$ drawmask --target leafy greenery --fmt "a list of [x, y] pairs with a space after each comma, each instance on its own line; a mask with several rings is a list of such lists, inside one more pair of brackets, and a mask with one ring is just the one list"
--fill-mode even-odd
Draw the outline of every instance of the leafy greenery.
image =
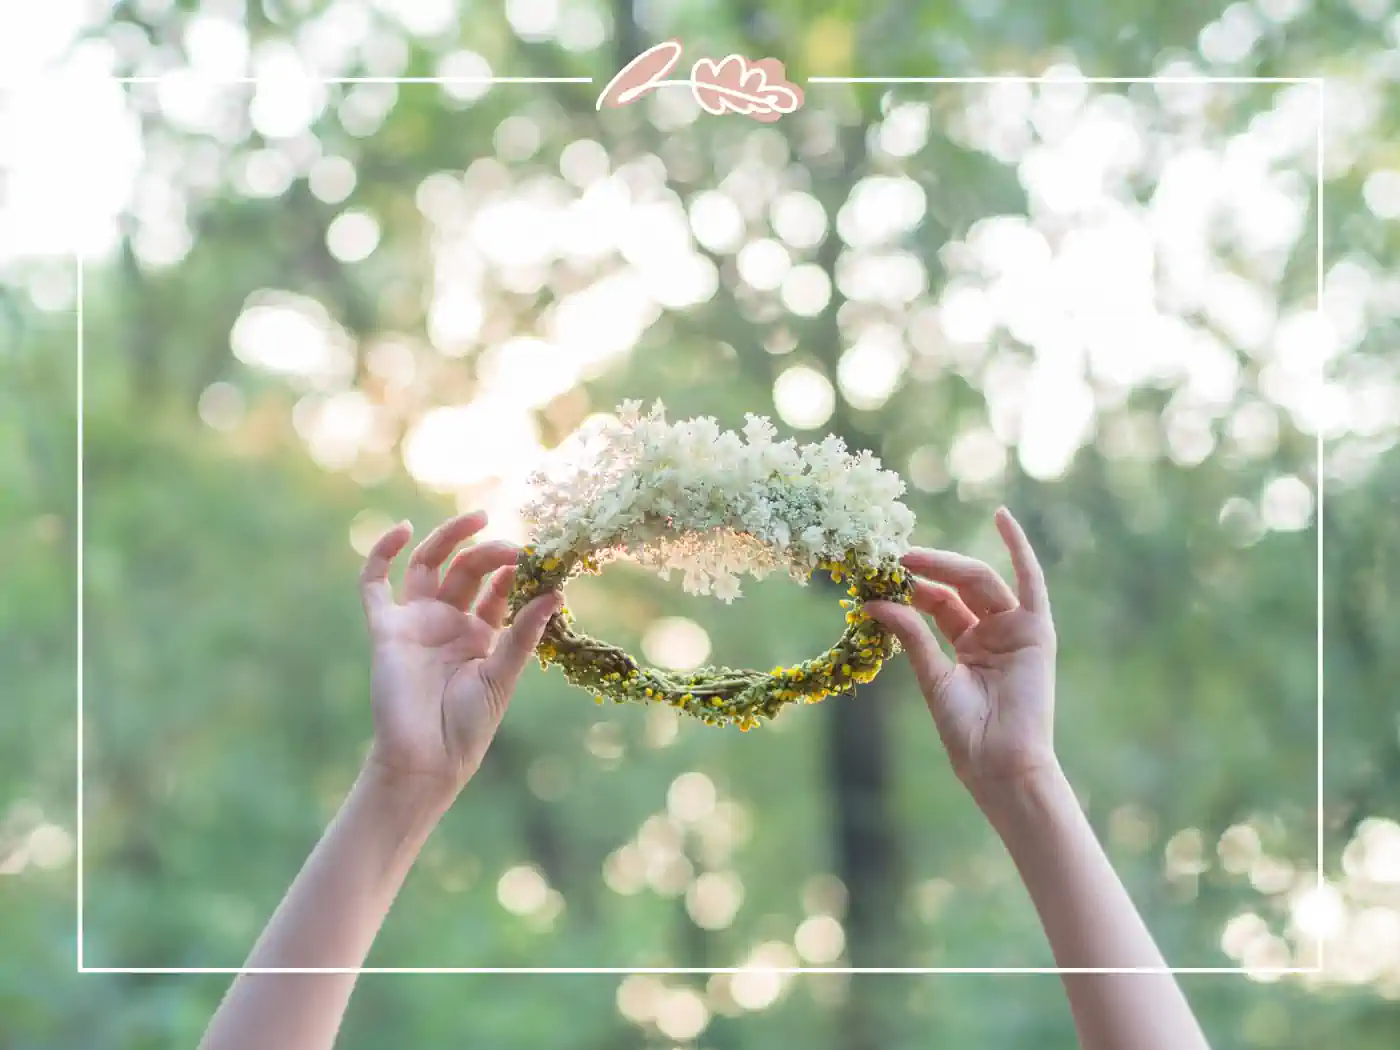
[[[194, 1046], [228, 976], [75, 972], [77, 654], [82, 658], [83, 963], [104, 968], [236, 967], [349, 785], [368, 739], [367, 659], [354, 580], [364, 533], [407, 516], [423, 527], [461, 505], [509, 504], [525, 463], [507, 439], [455, 449], [449, 460], [509, 466], [438, 485], [413, 453], [416, 430], [441, 406], [509, 403], [548, 447], [623, 397], [664, 398], [673, 416], [784, 414], [783, 382], [824, 376], [831, 410], [814, 428], [876, 451], [911, 481], [917, 542], [962, 549], [1006, 568], [989, 520], [998, 501], [1014, 508], [1047, 564], [1061, 644], [1058, 746], [1097, 830], [1174, 966], [1316, 966], [1315, 930], [1327, 933], [1323, 974], [1182, 977], [1216, 1047], [1390, 1046], [1400, 1017], [1400, 732], [1393, 699], [1400, 672], [1400, 461], [1396, 454], [1396, 14], [1389, 0], [1334, 4], [925, 5], [779, 2], [412, 4], [267, 0], [213, 7], [121, 0], [91, 31], [129, 76], [201, 60], [199, 27], [226, 15], [262, 60], [290, 42], [343, 76], [591, 76], [591, 85], [329, 83], [305, 130], [270, 134], [287, 116], [246, 83], [217, 86], [208, 112], [147, 82], [125, 86], [145, 153], [115, 248], [85, 266], [80, 478], [74, 274], [70, 257], [8, 259], [0, 299], [0, 900], [0, 1048]], [[480, 775], [428, 846], [370, 960], [380, 967], [716, 967], [813, 962], [872, 967], [1045, 967], [1053, 961], [1003, 850], [951, 776], [906, 668], [898, 660], [877, 681], [741, 736], [640, 706], [599, 707], [555, 673], [532, 670]], [[895, 1050], [924, 1046], [1072, 1047], [1075, 1039], [1058, 980], [1048, 976], [367, 975], [341, 1037], [346, 1048], [393, 1046]], [[578, 618], [633, 653], [663, 617], [698, 623], [720, 662], [761, 668], [816, 652], [830, 631], [831, 596], [765, 581], [728, 609], [621, 566], [569, 588]], [[1118, 357], [1071, 346], [985, 291], [996, 279], [977, 238], [1030, 228], [1002, 257], [1008, 266], [1108, 227], [1092, 246], [1132, 279], [1131, 230], [1153, 232], [1152, 302], [1182, 327], [1141, 332], [1114, 285], [1070, 325], [1123, 345]], [[807, 94], [804, 109], [773, 124], [704, 117], [677, 87], [622, 109], [594, 111], [600, 85], [649, 42], [674, 36], [687, 56], [776, 55]], [[1315, 85], [813, 85], [806, 77], [1038, 74], [1072, 66], [1086, 75], [1329, 76], [1324, 209], [1315, 184]], [[1298, 207], [1250, 224], [1225, 201], [1185, 232], [1156, 226], [1169, 158], [1190, 154], [1199, 196], [1255, 173]], [[1079, 444], [1053, 468], [1020, 435], [1039, 404], [1071, 415], [1073, 392], [1045, 369], [1066, 359], [1093, 401]], [[852, 204], [876, 177], [921, 191], [916, 221], [876, 238], [890, 211]], [[1324, 807], [1318, 812], [1319, 641], [1326, 668]], [[654, 250], [671, 233], [668, 207], [690, 219], [683, 264]], [[1262, 295], [1266, 336], [1254, 339], [1238, 280]], [[776, 245], [807, 284], [766, 281]], [[1047, 293], [1075, 305], [1073, 256]], [[1207, 279], [1188, 296], [1170, 290], [1196, 260]], [[819, 237], [803, 239], [805, 200], [825, 213]], [[520, 336], [568, 346], [578, 359], [541, 355]], [[960, 337], [979, 308], [996, 315], [981, 337]], [[1320, 835], [1329, 890], [1313, 895]], [[248, 334], [260, 306], [284, 325]], [[1070, 135], [1090, 113], [1108, 138]], [[1139, 367], [1166, 344], [1173, 366]]]

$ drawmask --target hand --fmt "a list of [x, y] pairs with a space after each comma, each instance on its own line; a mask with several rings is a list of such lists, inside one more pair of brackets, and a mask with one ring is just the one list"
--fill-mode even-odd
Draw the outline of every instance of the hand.
[[[1053, 746], [1053, 715], [1056, 642], [1044, 574], [1023, 531], [1004, 507], [996, 515], [997, 528], [1010, 552], [1020, 599], [988, 565], [954, 552], [920, 549], [909, 552], [902, 563], [916, 575], [912, 606], [873, 601], [865, 607], [872, 617], [890, 629], [908, 651], [916, 676], [957, 775], [983, 807], [1000, 791], [1018, 789], [1042, 773], [1059, 774]], [[929, 614], [954, 651], [954, 659], [943, 652], [921, 612]]]
[[[518, 551], [512, 544], [494, 541], [466, 547], [442, 574], [441, 568], [457, 547], [486, 524], [485, 512], [477, 512], [445, 521], [414, 550], [405, 575], [403, 602], [396, 602], [388, 576], [390, 564], [409, 542], [413, 528], [404, 521], [375, 542], [361, 575], [362, 595], [373, 647], [371, 685], [375, 737], [369, 760], [391, 775], [424, 780], [453, 793], [475, 773], [503, 717], [522, 670], [562, 600], [557, 592], [541, 595], [520, 610], [513, 624], [503, 631]], [[477, 597], [489, 573], [484, 595]]]

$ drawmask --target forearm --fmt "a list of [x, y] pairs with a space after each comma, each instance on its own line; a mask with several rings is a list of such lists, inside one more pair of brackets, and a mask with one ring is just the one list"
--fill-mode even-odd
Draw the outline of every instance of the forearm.
[[[371, 765], [358, 778], [343, 806], [302, 869], [247, 960], [247, 968], [357, 968], [362, 965], [391, 904], [424, 841], [450, 803], [450, 794], [432, 785], [389, 779]], [[201, 1042], [202, 1050], [327, 1050], [332, 1046], [357, 976], [353, 973], [313, 974], [241, 974], [235, 981]]]
[[[1021, 874], [1047, 934], [1058, 967], [1165, 970], [1165, 961], [1095, 836], [1067, 780], [1058, 769], [1018, 787], [980, 800]], [[1064, 974], [1063, 978], [1082, 1047], [1087, 1050], [1206, 1050], [1208, 1045], [1177, 982], [1172, 974]]]

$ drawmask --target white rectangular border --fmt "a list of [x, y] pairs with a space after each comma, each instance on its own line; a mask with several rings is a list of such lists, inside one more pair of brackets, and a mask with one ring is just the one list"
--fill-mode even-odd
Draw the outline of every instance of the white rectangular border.
[[[344, 968], [210, 967], [92, 967], [84, 964], [84, 751], [83, 747], [84, 671], [84, 258], [76, 255], [77, 450], [77, 563], [76, 910], [76, 955], [77, 973], [154, 974], [603, 974], [708, 975], [746, 973], [745, 967], [688, 968], [684, 967], [370, 967]], [[809, 77], [808, 84], [945, 84], [1038, 83], [1315, 84], [1318, 90], [1317, 152], [1316, 311], [1323, 309], [1325, 77], [1060, 77], [1007, 75], [956, 77]], [[1319, 934], [1315, 967], [1248, 968], [1244, 967], [1088, 968], [1036, 967], [805, 967], [771, 968], [778, 973], [1027, 975], [1031, 974], [1137, 974], [1277, 976], [1323, 973], [1325, 939]], [[1319, 889], [1324, 886], [1324, 612], [1323, 587], [1324, 441], [1320, 424], [1316, 438], [1317, 620], [1317, 873]], [[391, 83], [440, 84], [455, 83], [593, 83], [592, 77], [352, 77], [320, 79], [326, 84]], [[159, 83], [163, 77], [113, 78], [120, 83]], [[225, 83], [258, 83], [258, 77], [222, 78]]]

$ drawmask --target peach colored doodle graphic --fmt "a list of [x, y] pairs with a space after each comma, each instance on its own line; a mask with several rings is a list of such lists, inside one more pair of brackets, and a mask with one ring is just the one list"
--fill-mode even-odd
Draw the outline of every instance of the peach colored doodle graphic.
[[709, 114], [737, 113], [764, 122], [771, 122], [798, 109], [803, 103], [803, 90], [787, 80], [783, 64], [777, 59], [767, 58], [751, 63], [739, 54], [732, 54], [717, 62], [709, 58], [702, 58], [693, 63], [689, 80], [665, 80], [679, 62], [683, 50], [680, 41], [670, 40], [655, 45], [637, 56], [613, 77], [597, 100], [596, 109], [621, 107], [635, 102], [661, 86], [688, 86], [700, 107]]

